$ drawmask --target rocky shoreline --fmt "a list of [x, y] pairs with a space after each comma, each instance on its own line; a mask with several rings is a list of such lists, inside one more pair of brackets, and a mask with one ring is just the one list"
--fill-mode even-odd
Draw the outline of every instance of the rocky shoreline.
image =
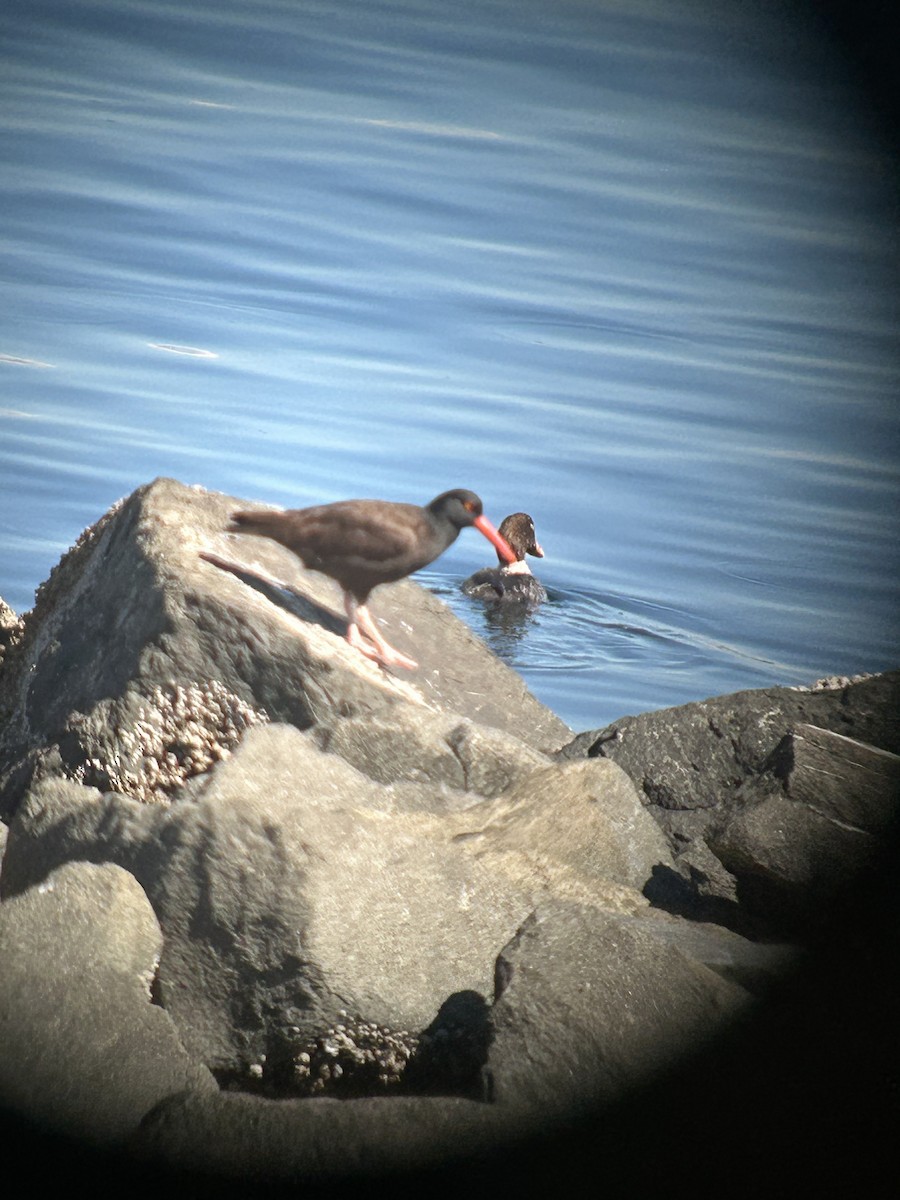
[[[704, 1082], [724, 1099], [742, 1070], [743, 1098], [756, 1096], [753, 1073], [789, 1026], [796, 999], [818, 1006], [799, 1028], [811, 1030], [838, 996], [872, 1005], [832, 963], [825, 995], [808, 996], [807, 982], [844, 937], [857, 947], [845, 965], [862, 988], [886, 949], [857, 909], [886, 884], [882, 868], [895, 845], [900, 769], [900, 671], [797, 688], [767, 688], [625, 718], [602, 730], [572, 732], [437, 599], [410, 581], [379, 589], [372, 607], [391, 642], [421, 663], [403, 678], [377, 668], [345, 646], [334, 587], [275, 545], [223, 533], [236, 499], [159, 479], [112, 508], [64, 555], [23, 620], [0, 607], [0, 1102], [20, 1131], [37, 1133], [124, 1168], [239, 1184], [349, 1183], [426, 1173], [537, 1178], [543, 1165], [565, 1171], [602, 1136], [608, 1171], [642, 1128], [658, 1150], [675, 1124], [678, 1089]], [[835, 1079], [851, 1046], [860, 1074], [871, 1024], [820, 1050]], [[782, 1077], [758, 1122], [778, 1114], [799, 1085]], [[716, 1102], [701, 1133], [715, 1128]]]

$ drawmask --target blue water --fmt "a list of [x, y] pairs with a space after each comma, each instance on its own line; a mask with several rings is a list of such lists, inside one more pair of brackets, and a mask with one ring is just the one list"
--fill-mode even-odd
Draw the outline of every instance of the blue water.
[[62, 552], [116, 499], [158, 475], [288, 507], [364, 495], [423, 503], [450, 486], [476, 489], [493, 521], [521, 508], [532, 514], [547, 557], [535, 566], [551, 596], [539, 612], [510, 621], [461, 595], [459, 582], [494, 555], [472, 531], [420, 577], [524, 676], [534, 692], [576, 730], [627, 714], [744, 688], [899, 666], [897, 246], [890, 166], [838, 56], [783, 6], [523, 0], [356, 2], [33, 2], [6, 6], [0, 43], [0, 595], [21, 612]]

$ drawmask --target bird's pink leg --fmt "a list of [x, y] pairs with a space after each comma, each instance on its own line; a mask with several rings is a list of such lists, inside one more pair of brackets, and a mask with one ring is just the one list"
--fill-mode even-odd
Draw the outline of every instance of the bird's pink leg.
[[400, 667], [411, 670], [416, 669], [419, 664], [394, 648], [384, 639], [367, 610], [366, 606], [358, 604], [348, 592], [345, 596], [345, 605], [348, 618], [347, 642], [366, 657], [383, 665]]

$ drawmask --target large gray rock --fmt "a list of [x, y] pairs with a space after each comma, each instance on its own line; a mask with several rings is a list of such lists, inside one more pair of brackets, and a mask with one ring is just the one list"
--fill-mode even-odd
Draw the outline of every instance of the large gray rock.
[[169, 1014], [151, 1002], [151, 988], [163, 939], [147, 898], [133, 877], [119, 867], [74, 863], [53, 872], [38, 886], [0, 905], [0, 1108], [11, 1107], [35, 1121], [104, 1146], [123, 1142], [158, 1101], [186, 1090], [217, 1092], [212, 1076], [185, 1052]]
[[708, 845], [737, 881], [737, 892], [744, 910], [780, 932], [803, 936], [827, 926], [834, 898], [861, 878], [886, 847], [885, 837], [900, 812], [900, 756], [812, 726], [799, 725], [782, 739], [756, 789], [766, 786], [762, 798], [726, 812], [707, 834]]
[[681, 912], [726, 923], [757, 936], [804, 937], [817, 934], [831, 918], [831, 902], [885, 846], [885, 837], [900, 813], [896, 748], [900, 747], [900, 671], [850, 681], [828, 681], [811, 689], [777, 688], [740, 693], [620, 720], [603, 730], [581, 734], [557, 755], [563, 762], [586, 754], [617, 762], [640, 788], [646, 808], [666, 833], [675, 857], [676, 873], [662, 866], [646, 892], [655, 902]]
[[[447, 997], [475, 988], [491, 1003], [496, 955], [539, 905], [567, 895], [593, 916], [582, 930], [586, 947], [569, 946], [576, 958], [591, 950], [591, 923], [607, 914], [657, 925], [637, 887], [667, 849], [624, 773], [608, 762], [535, 767], [533, 780], [465, 811], [436, 816], [395, 806], [393, 785], [376, 783], [290, 726], [268, 725], [250, 731], [236, 752], [215, 770], [204, 789], [165, 808], [51, 778], [33, 787], [14, 819], [4, 864], [2, 912], [10, 913], [62, 873], [55, 866], [66, 859], [117, 861], [144, 883], [165, 932], [153, 989], [192, 1055], [226, 1073], [261, 1065], [271, 1045], [314, 1034], [356, 1012], [396, 1030], [423, 1031]], [[253, 1171], [268, 1165], [272, 1176], [400, 1169], [506, 1144], [522, 1134], [519, 1105], [495, 1106], [448, 1098], [348, 1102], [336, 1107], [208, 1093], [192, 1081], [179, 1096], [164, 1090], [162, 1105], [138, 1128], [135, 1106], [122, 1108], [123, 1133], [132, 1132], [132, 1147], [181, 1168]], [[67, 1090], [67, 1071], [81, 1066], [62, 1060], [56, 1075], [40, 1080], [43, 1091]], [[567, 1081], [548, 1079], [562, 1107], [572, 1098]], [[101, 1026], [118, 1018], [98, 999], [92, 1016]], [[43, 988], [41, 957], [31, 968], [30, 988]]]
[[[400, 678], [362, 658], [344, 642], [338, 587], [271, 541], [225, 534], [229, 513], [244, 501], [161, 479], [134, 492], [91, 527], [54, 570], [25, 619], [23, 636], [9, 648], [0, 680], [0, 813], [12, 813], [32, 778], [55, 774], [147, 801], [167, 801], [186, 782], [206, 771], [235, 747], [246, 728], [267, 720], [287, 721], [302, 729], [324, 723], [336, 748], [335, 718], [375, 718], [405, 708], [424, 723], [418, 739], [426, 743], [429, 718], [445, 713], [513, 737], [538, 753], [558, 749], [572, 732], [436, 598], [409, 579], [377, 590], [371, 607], [399, 648], [415, 653], [421, 668]], [[291, 595], [270, 585], [273, 577], [295, 590]], [[446, 719], [433, 737], [443, 741]]]
[[647, 803], [662, 821], [668, 815], [674, 837], [678, 833], [677, 814], [703, 813], [726, 804], [747, 781], [765, 771], [776, 748], [790, 729], [806, 723], [895, 753], [900, 753], [900, 670], [824, 687], [755, 689], [620, 719], [603, 728], [582, 733], [560, 750], [559, 758], [602, 757], [616, 761], [640, 787]]
[[538, 767], [499, 797], [479, 803], [452, 818], [458, 840], [464, 840], [476, 860], [484, 854], [516, 851], [527, 856], [535, 874], [543, 861], [554, 860], [568, 864], [588, 879], [603, 879], [641, 890], [657, 866], [672, 864], [672, 858], [664, 835], [642, 807], [638, 793], [626, 774], [613, 763], [593, 760]]
[[[121, 1143], [181, 1167], [289, 1180], [445, 1165], [455, 1156], [533, 1144], [551, 1120], [566, 1128], [575, 1111], [600, 1111], [604, 1123], [642, 1087], [776, 994], [794, 948], [754, 943], [721, 925], [748, 912], [770, 938], [789, 899], [847, 877], [847, 843], [881, 842], [892, 817], [897, 770], [888, 728], [897, 680], [877, 678], [821, 696], [778, 688], [620, 722], [615, 731], [581, 737], [555, 757], [571, 733], [436, 600], [410, 582], [378, 591], [374, 606], [390, 638], [423, 664], [403, 678], [378, 669], [346, 646], [335, 588], [273, 544], [222, 534], [234, 500], [160, 480], [135, 493], [88, 531], [41, 591], [35, 610], [14, 630], [0, 676], [0, 805], [11, 821], [0, 876], [0, 924], [14, 969], [1, 976], [12, 1107], [103, 1143]], [[109, 1071], [112, 1105], [90, 1110], [95, 1078]], [[660, 910], [682, 911], [666, 880], [691, 893], [693, 922]], [[803, 1013], [807, 1023], [843, 976], [835, 972]]]
[[668, 848], [624, 773], [608, 762], [541, 766], [506, 794], [457, 814], [435, 815], [394, 802], [395, 787], [376, 783], [335, 755], [320, 752], [313, 738], [287, 725], [268, 725], [250, 730], [235, 753], [212, 773], [205, 789], [166, 808], [48, 778], [32, 788], [13, 821], [0, 886], [7, 897], [34, 885], [61, 862], [78, 859], [116, 863], [133, 873], [146, 890], [166, 936], [158, 973], [159, 995], [193, 1054], [218, 1070], [238, 1070], [260, 1061], [279, 1037], [311, 1037], [350, 1016], [397, 1030], [417, 1031], [428, 1025], [447, 996], [466, 990], [490, 994], [495, 956], [537, 903], [564, 894], [629, 913], [647, 907], [639, 891], [657, 865], [671, 862]]
[[[388, 1103], [372, 1100], [279, 1102], [273, 1105], [246, 1095], [189, 1093], [165, 1102], [146, 1118], [132, 1140], [134, 1151], [177, 1166], [206, 1171], [218, 1170], [240, 1180], [265, 1171], [271, 1178], [370, 1178], [383, 1171], [446, 1170], [457, 1161], [516, 1152], [517, 1144], [570, 1122], [573, 1114], [613, 1104], [686, 1053], [693, 1053], [723, 1025], [748, 1011], [749, 993], [727, 977], [733, 968], [755, 976], [772, 972], [776, 959], [734, 935], [670, 918], [625, 916], [575, 904], [549, 902], [530, 916], [498, 956], [490, 1042], [483, 1067], [487, 1104], [447, 1097], [395, 1098]], [[700, 950], [699, 959], [685, 948]]]
[[723, 1023], [741, 1014], [750, 1000], [747, 992], [683, 952], [676, 939], [658, 936], [653, 921], [600, 912], [577, 905], [552, 903], [538, 909], [500, 954], [497, 965], [497, 997], [493, 1009], [494, 1040], [488, 1058], [497, 1105], [516, 1110], [538, 1127], [565, 1122], [569, 1113], [615, 1100], [698, 1047], [716, 1030], [721, 1035]]
[[218, 1179], [218, 1187], [227, 1181], [237, 1188], [290, 1183], [296, 1186], [353, 1184], [362, 1196], [387, 1179], [415, 1179], [418, 1172], [448, 1172], [457, 1162], [474, 1161], [503, 1152], [515, 1141], [505, 1114], [490, 1105], [455, 1097], [404, 1097], [345, 1100], [270, 1100], [240, 1093], [209, 1094], [192, 1092], [160, 1104], [135, 1133], [129, 1145], [137, 1161], [153, 1165], [163, 1164], [196, 1177]]
[[797, 724], [775, 749], [770, 766], [772, 774], [779, 779], [790, 798], [835, 823], [876, 837], [888, 831], [898, 814], [897, 800], [900, 795], [900, 755], [864, 743], [852, 738], [807, 724]]

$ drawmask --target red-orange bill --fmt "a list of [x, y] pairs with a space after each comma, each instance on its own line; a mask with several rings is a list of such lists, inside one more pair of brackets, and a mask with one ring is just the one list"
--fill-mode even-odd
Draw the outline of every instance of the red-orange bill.
[[505, 540], [485, 516], [481, 515], [474, 520], [474, 525], [496, 548], [501, 555], [510, 563], [515, 563], [517, 559], [515, 554]]

